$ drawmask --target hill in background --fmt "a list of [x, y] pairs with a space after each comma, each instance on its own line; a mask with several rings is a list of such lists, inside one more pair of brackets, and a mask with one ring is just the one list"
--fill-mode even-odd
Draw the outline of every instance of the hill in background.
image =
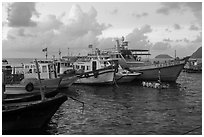
[[197, 49], [198, 50], [194, 52], [191, 56], [191, 58], [202, 58], [202, 47], [201, 47]]

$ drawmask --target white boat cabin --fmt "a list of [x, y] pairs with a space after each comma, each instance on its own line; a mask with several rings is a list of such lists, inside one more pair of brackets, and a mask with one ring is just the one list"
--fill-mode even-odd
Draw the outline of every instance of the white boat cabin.
[[74, 64], [74, 69], [79, 70], [83, 70], [84, 72], [95, 71], [95, 70], [104, 68], [110, 66], [111, 64], [108, 60], [104, 60], [100, 59], [102, 60], [90, 58], [81, 58], [79, 59], [75, 62], [74, 62], [73, 66]]
[[[38, 61], [39, 66], [39, 70], [41, 79], [48, 79], [55, 78], [57, 77], [56, 70], [55, 72], [56, 68], [55, 65], [50, 61]], [[37, 69], [35, 63], [32, 63], [28, 64], [24, 64], [24, 78], [38, 78]]]
[[73, 62], [68, 61], [64, 60], [59, 60], [61, 61], [55, 61], [57, 74], [61, 74], [65, 73], [65, 72], [73, 69]]

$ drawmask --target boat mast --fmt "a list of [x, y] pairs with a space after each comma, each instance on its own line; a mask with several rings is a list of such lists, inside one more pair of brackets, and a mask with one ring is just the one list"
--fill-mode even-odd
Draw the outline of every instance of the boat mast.
[[59, 48], [59, 61], [61, 58], [61, 52]]
[[45, 96], [43, 91], [42, 90], [42, 85], [40, 76], [39, 65], [37, 61], [37, 59], [35, 59], [36, 67], [39, 81], [40, 85], [40, 86], [41, 100], [44, 101], [45, 100]]

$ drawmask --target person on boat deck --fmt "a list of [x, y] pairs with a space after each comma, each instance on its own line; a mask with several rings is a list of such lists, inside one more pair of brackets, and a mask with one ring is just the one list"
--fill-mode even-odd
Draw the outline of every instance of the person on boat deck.
[[133, 57], [136, 61], [137, 59], [137, 55], [133, 55]]
[[29, 69], [29, 73], [32, 73], [32, 69]]

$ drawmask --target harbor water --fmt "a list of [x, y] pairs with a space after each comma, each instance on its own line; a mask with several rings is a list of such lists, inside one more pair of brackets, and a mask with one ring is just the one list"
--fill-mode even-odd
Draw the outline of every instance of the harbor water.
[[79, 102], [70, 98], [63, 104], [52, 118], [49, 124], [42, 131], [36, 132], [22, 132], [18, 134], [40, 134], [63, 135], [180, 135], [185, 134], [202, 135], [202, 74], [191, 74], [182, 72], [175, 83], [172, 83], [168, 89], [157, 89], [142, 87], [141, 83], [137, 82], [121, 85], [109, 86], [111, 85], [103, 86], [72, 85], [69, 89], [60, 90], [61, 92], [82, 102]]
[[165, 135], [198, 134], [202, 134], [202, 74], [195, 74], [181, 73], [177, 81], [177, 84], [171, 84], [170, 88], [161, 90], [157, 89], [143, 87], [134, 83], [124, 85], [112, 86], [94, 86], [74, 85], [68, 90], [63, 92], [76, 98], [85, 103], [83, 108], [81, 103], [70, 99], [64, 103], [56, 114], [55, 114], [50, 123], [47, 130], [51, 134], [71, 134], [84, 135], [88, 134], [99, 135], [147, 135]]

